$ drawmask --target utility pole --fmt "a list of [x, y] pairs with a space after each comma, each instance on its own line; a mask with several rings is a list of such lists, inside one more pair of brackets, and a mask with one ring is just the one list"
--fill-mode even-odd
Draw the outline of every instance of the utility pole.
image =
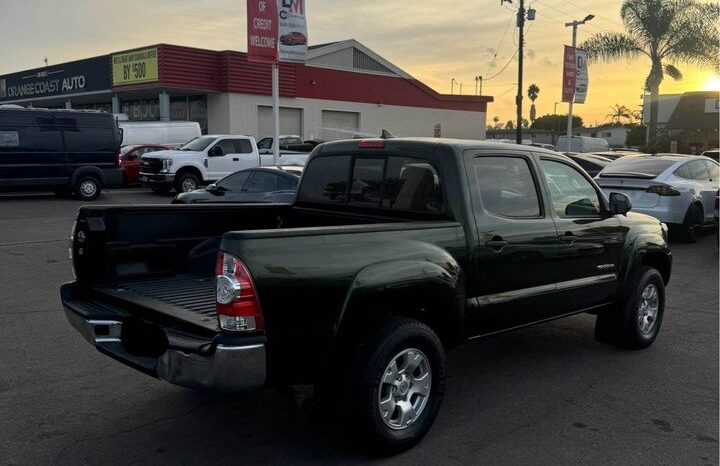
[[[477, 95], [482, 95], [482, 80], [483, 80], [482, 76], [476, 76], [475, 79], [476, 86], [475, 93]], [[479, 84], [479, 92], [478, 89], [478, 82]]]
[[[567, 127], [567, 137], [568, 141], [567, 152], [571, 152], [572, 146], [572, 136], [573, 138], [572, 129], [573, 108], [574, 98], [574, 90], [573, 92], [573, 97], [569, 100], [569, 105]], [[576, 47], [577, 33], [577, 27], [582, 24], [584, 24], [594, 18], [594, 15], [590, 14], [585, 17], [582, 21], [575, 20], [569, 23], [565, 23], [565, 27], [572, 27], [572, 45], [573, 51]]]
[[452, 78], [451, 81], [451, 95], [455, 94], [454, 93], [454, 85], [456, 81], [455, 78]]
[[[524, 28], [527, 12], [527, 20], [535, 20], [535, 10], [531, 9], [526, 11], [524, 5], [525, 0], [519, 0], [519, 7], [517, 13], [517, 27], [519, 28], [518, 61], [518, 84], [516, 99], [517, 114], [516, 133], [516, 144], [522, 144], [522, 113], [523, 91], [523, 62], [524, 54], [523, 50], [524, 46]], [[514, 0], [501, 0], [501, 5], [506, 2], [512, 4]]]

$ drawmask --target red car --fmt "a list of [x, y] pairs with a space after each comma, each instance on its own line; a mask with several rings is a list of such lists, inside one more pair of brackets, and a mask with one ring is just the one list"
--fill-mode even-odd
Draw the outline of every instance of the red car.
[[165, 150], [172, 150], [172, 147], [160, 145], [129, 145], [121, 148], [121, 171], [122, 171], [125, 184], [131, 184], [140, 182], [138, 178], [140, 170], [140, 158], [147, 153]]
[[289, 46], [305, 45], [307, 43], [307, 39], [305, 35], [300, 32], [295, 31], [281, 36], [280, 39], [281, 44]]

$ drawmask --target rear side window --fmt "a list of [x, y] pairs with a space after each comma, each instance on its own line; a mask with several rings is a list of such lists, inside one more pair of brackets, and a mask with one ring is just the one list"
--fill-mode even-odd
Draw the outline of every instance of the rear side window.
[[52, 125], [41, 125], [43, 126], [0, 127], [0, 152], [5, 151], [38, 152], [63, 152], [61, 133], [57, 127]]
[[297, 188], [298, 181], [296, 178], [292, 178], [284, 176], [278, 176], [278, 189], [283, 190], [291, 190]]
[[541, 213], [537, 191], [528, 162], [522, 157], [502, 157], [482, 156], [475, 158], [474, 166], [483, 206], [487, 212], [504, 217], [539, 217]]
[[685, 164], [676, 169], [673, 174], [678, 177], [685, 179], [692, 179], [692, 175], [689, 170], [687, 164]]
[[278, 190], [278, 176], [271, 173], [257, 171], [253, 173], [245, 187], [245, 191], [252, 193], [265, 192], [272, 192]]
[[692, 175], [692, 179], [700, 181], [709, 181], [710, 177], [707, 166], [704, 161], [699, 160], [695, 160], [687, 164], [690, 171]]
[[332, 157], [322, 157], [314, 159], [304, 173], [304, 177], [298, 195], [298, 199], [305, 202], [315, 202], [339, 204], [346, 202], [346, 197], [348, 178], [351, 160], [351, 156], [334, 156]]
[[219, 147], [222, 151], [222, 155], [224, 155], [236, 153], [236, 147], [234, 141], [235, 140], [225, 139], [220, 141], [212, 148]]
[[115, 134], [113, 130], [108, 128], [82, 127], [64, 127], [63, 134], [64, 132], [66, 150], [69, 152], [115, 152]]
[[250, 141], [246, 139], [241, 139], [237, 140], [234, 140], [235, 146], [235, 153], [244, 154], [251, 153], [253, 152], [252, 145]]

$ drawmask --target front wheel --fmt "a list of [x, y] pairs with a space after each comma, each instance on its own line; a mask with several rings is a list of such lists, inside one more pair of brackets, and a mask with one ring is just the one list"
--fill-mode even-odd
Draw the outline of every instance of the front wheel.
[[596, 321], [595, 332], [596, 340], [607, 343], [614, 343], [630, 349], [642, 349], [651, 345], [658, 336], [664, 315], [665, 297], [664, 281], [658, 270], [646, 266], [641, 269], [637, 280], [631, 293], [625, 301], [617, 304], [616, 308], [599, 314]]
[[177, 193], [190, 192], [198, 189], [199, 181], [197, 177], [191, 173], [182, 173], [176, 180], [176, 189]]
[[350, 426], [362, 441], [364, 447], [381, 454], [393, 454], [409, 448], [418, 443], [430, 429], [440, 408], [445, 388], [445, 356], [442, 344], [436, 334], [426, 325], [416, 320], [405, 318], [392, 318], [387, 321], [361, 346], [354, 371], [356, 379], [352, 386]]

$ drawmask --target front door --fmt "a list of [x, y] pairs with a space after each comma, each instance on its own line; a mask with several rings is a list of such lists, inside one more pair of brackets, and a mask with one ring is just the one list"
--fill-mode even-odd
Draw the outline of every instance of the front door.
[[549, 210], [556, 224], [559, 243], [558, 259], [554, 267], [556, 275], [558, 295], [556, 305], [558, 312], [567, 313], [600, 305], [612, 301], [621, 267], [623, 247], [627, 230], [615, 216], [611, 215], [600, 192], [585, 174], [567, 162], [552, 158], [540, 156], [539, 163], [550, 204]]
[[244, 139], [221, 139], [212, 147], [208, 149], [208, 153], [214, 155], [208, 157], [208, 175], [210, 180], [216, 180], [242, 169], [251, 168], [258, 166], [259, 161], [257, 156], [254, 152], [250, 140]]
[[552, 305], [555, 295], [555, 271], [553, 265], [558, 249], [557, 236], [553, 219], [542, 201], [539, 178], [534, 174], [530, 153], [520, 152], [488, 152], [470, 151], [464, 155], [477, 231], [474, 250], [475, 274], [467, 293], [472, 300], [468, 317], [468, 331], [475, 335], [482, 335], [549, 318], [555, 313]]

